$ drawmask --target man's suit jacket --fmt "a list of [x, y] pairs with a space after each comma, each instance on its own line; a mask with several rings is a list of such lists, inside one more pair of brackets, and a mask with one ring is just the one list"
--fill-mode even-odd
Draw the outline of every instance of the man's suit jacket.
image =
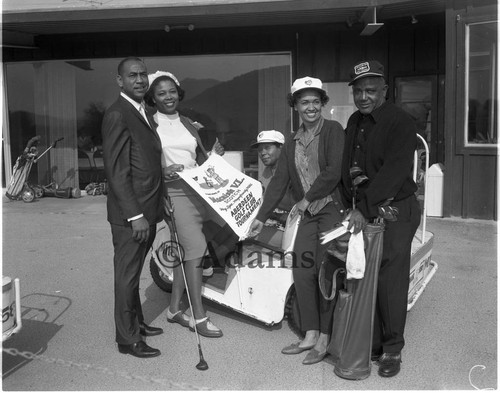
[[130, 226], [128, 219], [141, 214], [147, 219], [150, 226], [162, 220], [163, 210], [163, 186], [161, 162], [162, 149], [160, 139], [155, 130], [156, 126], [152, 117], [148, 115], [149, 125], [133, 105], [121, 96], [106, 110], [102, 126], [104, 168], [109, 187], [109, 191], [107, 200], [108, 220], [111, 224]]

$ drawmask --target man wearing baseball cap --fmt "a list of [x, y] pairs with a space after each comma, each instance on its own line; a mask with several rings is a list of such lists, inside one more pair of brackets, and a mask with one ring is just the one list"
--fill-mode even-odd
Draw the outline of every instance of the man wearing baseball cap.
[[357, 62], [351, 69], [349, 84], [352, 88], [354, 103], [358, 109], [348, 120], [342, 166], [342, 190], [344, 202], [349, 205], [353, 195], [350, 169], [358, 166], [369, 179], [359, 187], [356, 194], [356, 208], [351, 211], [349, 218], [349, 229], [353, 228], [356, 234], [370, 222], [379, 216], [379, 206], [385, 202], [390, 202], [390, 206], [398, 209], [397, 221], [385, 221], [383, 253], [379, 274], [372, 351], [372, 360], [377, 360], [379, 365], [379, 374], [383, 377], [392, 377], [400, 371], [401, 351], [404, 345], [404, 330], [406, 321], [411, 249], [412, 239], [419, 225], [421, 212], [415, 194], [417, 187], [412, 178], [412, 169], [414, 152], [417, 144], [416, 125], [407, 113], [392, 103], [386, 101], [387, 87], [383, 65], [374, 59]]

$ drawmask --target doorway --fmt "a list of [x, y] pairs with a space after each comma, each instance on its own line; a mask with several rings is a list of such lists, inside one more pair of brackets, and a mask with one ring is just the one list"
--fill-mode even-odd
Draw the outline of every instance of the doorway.
[[395, 104], [404, 110], [415, 120], [418, 132], [426, 141], [429, 146], [429, 157], [430, 165], [437, 162], [444, 163], [444, 147], [443, 118], [442, 109], [445, 102], [439, 97], [444, 97], [439, 88], [444, 84], [442, 77], [438, 75], [427, 75], [425, 76], [407, 76], [395, 77], [394, 82], [394, 100]]

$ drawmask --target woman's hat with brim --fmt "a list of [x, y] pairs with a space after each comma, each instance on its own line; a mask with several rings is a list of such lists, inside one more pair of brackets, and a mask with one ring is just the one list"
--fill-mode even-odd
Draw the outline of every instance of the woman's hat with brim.
[[148, 77], [149, 86], [151, 86], [154, 81], [159, 77], [165, 76], [168, 77], [173, 80], [176, 85], [180, 87], [180, 84], [178, 80], [172, 73], [168, 72], [160, 71], [158, 71], [153, 74], [149, 74]]
[[320, 79], [307, 76], [302, 78], [296, 79], [291, 88], [291, 93], [292, 95], [302, 90], [307, 89], [314, 89], [322, 91], [326, 93], [326, 92], [323, 88], [322, 82]]
[[260, 144], [265, 143], [276, 143], [283, 144], [285, 143], [285, 139], [284, 135], [280, 132], [275, 130], [268, 130], [266, 131], [261, 131], [258, 135], [257, 137], [257, 141], [251, 145], [252, 148], [256, 147]]

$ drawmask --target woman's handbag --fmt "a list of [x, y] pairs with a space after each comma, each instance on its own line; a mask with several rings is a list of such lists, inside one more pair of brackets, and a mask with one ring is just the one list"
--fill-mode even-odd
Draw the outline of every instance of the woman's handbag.
[[[353, 380], [359, 380], [367, 378], [371, 371], [371, 351], [373, 331], [373, 323], [375, 310], [378, 275], [382, 254], [384, 224], [368, 224], [363, 232], [364, 233], [366, 264], [364, 279], [344, 280], [344, 287], [339, 290], [333, 316], [333, 322], [331, 338], [327, 351], [331, 356], [335, 365], [334, 370], [335, 374], [343, 378]], [[325, 298], [331, 298], [335, 293], [333, 287], [330, 295], [324, 293], [324, 269], [320, 268], [319, 277], [320, 290]], [[345, 269], [337, 269], [334, 274], [334, 284], [337, 274], [345, 274]]]

